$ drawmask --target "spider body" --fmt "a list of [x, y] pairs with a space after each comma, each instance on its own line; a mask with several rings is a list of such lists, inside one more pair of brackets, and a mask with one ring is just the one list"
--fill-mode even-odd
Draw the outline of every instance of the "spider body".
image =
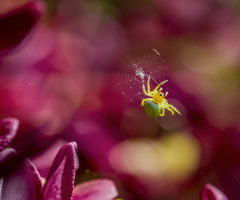
[[172, 114], [173, 116], [174, 112], [174, 111], [181, 115], [181, 113], [175, 107], [170, 104], [169, 105], [167, 101], [165, 98], [168, 94], [168, 92], [165, 93], [165, 95], [162, 91], [162, 89], [160, 86], [167, 82], [167, 80], [162, 82], [152, 91], [150, 91], [150, 76], [148, 76], [147, 87], [147, 92], [146, 92], [144, 84], [143, 85], [143, 90], [144, 94], [152, 98], [149, 98], [143, 99], [141, 104], [143, 107], [146, 114], [150, 117], [154, 118], [160, 115], [161, 116], [163, 117], [165, 113], [165, 109], [169, 110]]
[[158, 105], [152, 101], [151, 100], [147, 100], [147, 102], [146, 100], [143, 106], [145, 112], [149, 117], [154, 118], [158, 117], [160, 114], [160, 109]]

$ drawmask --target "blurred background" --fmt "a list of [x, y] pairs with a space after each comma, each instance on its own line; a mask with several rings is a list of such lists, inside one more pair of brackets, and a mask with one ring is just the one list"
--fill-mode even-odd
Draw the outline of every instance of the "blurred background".
[[[0, 118], [14, 117], [20, 120], [20, 128], [12, 146], [20, 151], [33, 148], [32, 141], [43, 147], [30, 158], [39, 170], [42, 177], [46, 177], [52, 161], [60, 147], [67, 142], [74, 141], [78, 142], [78, 154], [80, 166], [76, 176], [76, 184], [89, 180], [101, 178], [108, 178], [114, 181], [118, 188], [120, 198], [126, 200], [188, 200], [199, 199], [200, 188], [206, 183], [211, 183], [225, 193], [229, 199], [238, 200], [240, 196], [240, 67], [240, 5], [238, 0], [145, 0], [48, 0], [42, 1], [16, 0], [1, 0], [0, 5]], [[166, 116], [153, 119], [148, 117], [141, 106], [142, 91], [142, 84], [134, 79], [136, 65], [156, 78], [157, 83], [167, 79], [163, 89], [169, 92], [167, 99], [183, 114], [172, 115], [166, 110]], [[152, 81], [151, 89], [158, 85]]]

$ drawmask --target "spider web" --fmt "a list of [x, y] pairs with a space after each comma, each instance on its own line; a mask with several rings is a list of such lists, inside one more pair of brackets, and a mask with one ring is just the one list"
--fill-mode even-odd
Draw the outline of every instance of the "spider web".
[[[129, 101], [139, 106], [141, 106], [142, 99], [147, 98], [144, 94], [142, 90], [142, 85], [147, 83], [147, 76], [151, 75], [150, 86], [151, 90], [155, 88], [159, 83], [169, 78], [169, 69], [164, 65], [166, 64], [162, 58], [160, 53], [155, 49], [149, 46], [152, 52], [144, 52], [143, 55], [139, 52], [137, 58], [131, 58], [130, 62], [122, 61], [127, 67], [122, 74], [128, 79], [124, 82], [127, 86], [122, 93]], [[159, 117], [155, 119], [164, 129], [170, 131], [177, 130], [181, 130], [185, 132], [185, 127], [189, 128], [188, 132], [189, 132], [196, 136], [196, 138], [205, 145], [207, 149], [211, 152], [213, 157], [215, 157], [219, 164], [219, 165], [223, 166], [236, 183], [240, 185], [240, 181], [235, 175], [232, 171], [227, 165], [214, 150], [211, 146], [207, 139], [202, 136], [200, 132], [196, 129], [190, 120], [185, 117], [184, 112], [181, 116], [177, 114], [173, 115], [167, 113], [163, 118]], [[168, 102], [177, 108], [182, 113], [181, 107], [183, 108], [186, 103], [184, 99], [169, 88], [168, 83], [163, 85], [163, 92], [167, 91], [171, 94], [173, 94], [173, 99], [169, 101], [169, 98], [167, 97]], [[221, 189], [217, 179], [214, 174], [211, 170], [206, 168], [200, 172], [204, 179], [212, 180], [209, 182], [215, 182], [215, 185]], [[196, 108], [188, 104], [195, 112], [199, 114], [204, 118], [214, 127], [225, 134], [229, 134], [217, 124]], [[116, 84], [121, 87], [122, 82]], [[201, 162], [208, 163], [204, 160], [201, 160]], [[118, 75], [120, 76], [120, 72]]]
[[[160, 53], [155, 49], [149, 46], [149, 50], [142, 52], [137, 48], [137, 54], [129, 56], [130, 53], [127, 51], [124, 61], [121, 57], [120, 59], [122, 63], [122, 70], [118, 72], [118, 77], [125, 77], [122, 81], [118, 81], [117, 85], [120, 88], [121, 94], [125, 96], [127, 100], [140, 107], [142, 99], [147, 98], [142, 90], [142, 86], [144, 83], [146, 88], [147, 77], [148, 78], [149, 74], [151, 78], [150, 82], [151, 90], [153, 89], [161, 82], [169, 79], [169, 70]], [[192, 133], [196, 135], [207, 147], [218, 160], [221, 165], [223, 165], [236, 181], [240, 184], [240, 182], [236, 176], [232, 172], [224, 162], [211, 147], [208, 141], [202, 137], [198, 130], [194, 128], [190, 120], [187, 119], [184, 115], [180, 115], [176, 114], [172, 116], [169, 112], [165, 114], [167, 115], [162, 118], [158, 117], [158, 118], [152, 120], [157, 120], [160, 125], [165, 129], [170, 131], [173, 130], [181, 129], [184, 131], [182, 127], [185, 123], [190, 128]], [[168, 87], [169, 82], [162, 86], [164, 92], [167, 91], [172, 94], [173, 100], [168, 102], [173, 105], [181, 112], [181, 103], [184, 108], [185, 101], [173, 90]], [[224, 130], [205, 115], [200, 113], [203, 117], [207, 119], [211, 124], [224, 132], [227, 132]], [[110, 18], [106, 17], [112, 25], [113, 29], [115, 29], [114, 25], [111, 22]], [[199, 113], [199, 112], [194, 106], [188, 105], [190, 106]], [[115, 55], [118, 59], [119, 59], [119, 55]], [[170, 100], [168, 96], [166, 100]], [[119, 36], [120, 40], [122, 38]], [[124, 48], [126, 46], [123, 44]]]
[[[124, 69], [118, 73], [118, 76], [125, 76], [125, 80], [117, 83], [120, 88], [125, 88], [119, 90], [125, 90], [121, 92], [128, 100], [134, 103], [139, 106], [141, 106], [141, 101], [147, 97], [143, 92], [143, 83], [147, 88], [147, 80], [150, 75], [150, 84], [151, 90], [155, 88], [159, 83], [169, 78], [168, 69], [165, 65], [165, 63], [161, 55], [157, 50], [153, 48], [146, 44], [147, 49], [142, 54], [137, 50], [137, 55], [129, 61], [123, 61], [123, 67], [120, 69]], [[168, 88], [164, 84], [162, 87]]]
[[[149, 98], [142, 92], [142, 87], [143, 83], [147, 88], [147, 79], [150, 74], [150, 87], [152, 91], [159, 83], [165, 80], [169, 80], [169, 70], [161, 56], [161, 54], [157, 52], [157, 50], [149, 46], [150, 50], [143, 53], [142, 55], [138, 53], [139, 57], [134, 62], [134, 58], [130, 63], [123, 62], [127, 67], [125, 69], [126, 73], [122, 73], [127, 79], [125, 83], [129, 89], [126, 88], [122, 93], [128, 100], [137, 105], [141, 107], [141, 101], [145, 98]], [[176, 113], [173, 115], [169, 112], [167, 110], [164, 117], [159, 117], [155, 119], [161, 127], [165, 129], [165, 131], [171, 131], [182, 130], [182, 132], [185, 132], [184, 127], [189, 127], [189, 132], [196, 136], [206, 147], [218, 161], [219, 165], [223, 166], [237, 183], [240, 184], [240, 181], [235, 175], [232, 171], [227, 165], [214, 150], [209, 143], [194, 126], [189, 119], [185, 116], [183, 111], [181, 116]], [[184, 109], [186, 103], [185, 100], [169, 87], [168, 88], [168, 82], [163, 85], [163, 92], [168, 91], [171, 95], [172, 98], [166, 97], [169, 103], [173, 105], [181, 112], [183, 107]], [[215, 183], [217, 187], [221, 188], [216, 177], [213, 172], [209, 169], [204, 168], [204, 170], [200, 172], [204, 179], [208, 179]], [[188, 104], [195, 112], [199, 114], [209, 122], [212, 126], [228, 135], [228, 133], [217, 124], [201, 112], [195, 107]], [[203, 160], [201, 161], [207, 164], [207, 161]], [[118, 83], [118, 87], [122, 85]]]

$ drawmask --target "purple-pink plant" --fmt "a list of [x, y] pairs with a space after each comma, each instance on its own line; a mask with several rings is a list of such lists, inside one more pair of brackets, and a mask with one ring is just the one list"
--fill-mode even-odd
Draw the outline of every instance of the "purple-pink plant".
[[24, 5], [13, 10], [11, 10], [3, 14], [0, 14], [0, 25], [1, 29], [0, 34], [0, 55], [2, 55], [18, 45], [28, 34], [40, 18], [42, 14], [45, 10], [45, 5], [43, 1], [42, 1], [36, 0], [38, 1], [32, 1]]
[[[78, 168], [78, 160], [76, 154], [77, 145], [75, 142], [71, 142], [62, 147], [57, 154], [53, 162], [44, 188], [41, 177], [38, 171], [29, 159], [25, 158], [19, 167], [11, 173], [0, 179], [0, 198], [6, 200], [17, 200], [21, 199], [28, 200], [73, 200], [111, 200], [118, 195], [115, 185], [112, 181], [104, 179], [91, 181], [77, 185], [74, 189], [75, 173]], [[14, 137], [16, 133], [18, 125], [18, 120], [10, 118], [0, 121], [0, 165], [16, 154], [15, 150], [10, 148], [4, 149], [11, 141]]]
[[209, 183], [204, 185], [201, 191], [201, 200], [228, 200], [228, 198], [218, 189]]

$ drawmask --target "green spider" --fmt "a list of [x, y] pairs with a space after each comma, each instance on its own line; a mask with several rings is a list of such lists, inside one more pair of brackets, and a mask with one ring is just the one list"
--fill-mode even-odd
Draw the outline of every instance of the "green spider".
[[163, 117], [165, 113], [165, 109], [169, 110], [172, 114], [173, 115], [174, 115], [174, 111], [181, 115], [181, 114], [173, 105], [169, 104], [165, 98], [168, 94], [168, 92], [165, 93], [165, 96], [162, 92], [161, 93], [162, 89], [160, 86], [167, 82], [169, 80], [166, 80], [162, 82], [151, 92], [150, 89], [150, 76], [148, 76], [147, 86], [148, 92], [146, 92], [144, 84], [143, 85], [143, 90], [144, 94], [152, 98], [147, 98], [143, 99], [141, 104], [143, 107], [146, 114], [150, 117], [155, 118], [159, 116], [159, 115]]

